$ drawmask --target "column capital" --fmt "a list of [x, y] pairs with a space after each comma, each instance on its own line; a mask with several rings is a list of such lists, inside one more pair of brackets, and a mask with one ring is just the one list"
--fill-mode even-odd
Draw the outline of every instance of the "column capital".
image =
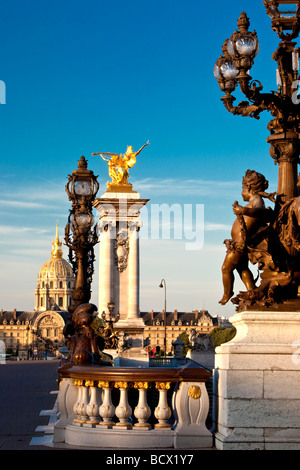
[[137, 220], [133, 221], [129, 221], [128, 224], [128, 229], [131, 231], [139, 231], [140, 229], [143, 225], [142, 221], [140, 220]]
[[112, 220], [107, 220], [103, 219], [101, 220], [100, 220], [98, 224], [98, 228], [100, 232], [100, 233], [109, 231], [110, 230], [115, 228], [116, 226], [116, 221]]

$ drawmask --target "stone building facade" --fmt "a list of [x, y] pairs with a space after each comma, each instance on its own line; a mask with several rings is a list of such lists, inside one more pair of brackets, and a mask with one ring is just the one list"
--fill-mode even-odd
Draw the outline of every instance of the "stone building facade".
[[44, 263], [38, 275], [37, 284], [35, 291], [35, 306], [33, 311], [17, 311], [17, 309], [10, 311], [0, 310], [0, 343], [5, 346], [5, 351], [15, 354], [20, 358], [28, 359], [29, 357], [38, 358], [44, 357], [45, 350], [48, 355], [55, 355], [60, 348], [65, 344], [65, 340], [63, 332], [68, 316], [68, 307], [71, 301], [71, 295], [75, 280], [71, 265], [63, 258], [62, 243], [59, 239], [58, 232], [58, 227], [56, 227], [56, 236], [52, 244], [51, 258]]
[[186, 332], [189, 337], [193, 329], [196, 329], [196, 333], [208, 334], [216, 327], [220, 326], [220, 321], [219, 317], [212, 317], [207, 310], [187, 312], [179, 312], [175, 310], [172, 312], [167, 312], [166, 317], [166, 329], [164, 323], [164, 311], [160, 312], [151, 311], [146, 313], [140, 312], [145, 324], [144, 337], [150, 349], [156, 348], [158, 346], [164, 350], [164, 344], [165, 332], [166, 334], [166, 349], [168, 354], [172, 349], [172, 342], [176, 340], [181, 333]]
[[68, 312], [50, 310], [42, 312], [28, 311], [15, 311], [0, 311], [0, 339], [5, 345], [5, 349], [7, 353], [14, 354], [22, 359], [37, 358], [43, 358], [46, 351], [48, 355], [56, 356], [58, 350], [63, 346], [65, 342], [63, 332]]

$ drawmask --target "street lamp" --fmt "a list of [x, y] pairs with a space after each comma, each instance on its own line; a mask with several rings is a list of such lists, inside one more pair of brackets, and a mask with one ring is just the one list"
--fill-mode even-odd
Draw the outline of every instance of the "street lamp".
[[237, 83], [236, 78], [238, 74], [238, 70], [235, 67], [234, 63], [228, 53], [227, 50], [228, 38], [224, 44], [222, 50], [223, 55], [216, 61], [214, 68], [214, 75], [218, 82], [220, 89], [229, 95], [236, 89]]
[[108, 303], [107, 305], [109, 313], [108, 312], [108, 316], [105, 311], [103, 311], [101, 316], [104, 321], [106, 321], [111, 329], [112, 331], [113, 329], [113, 324], [118, 322], [120, 318], [120, 315], [118, 311], [117, 314], [114, 314], [115, 303], [111, 299]]
[[[278, 48], [272, 56], [277, 63], [277, 81], [278, 91], [269, 93], [262, 93], [263, 87], [260, 81], [252, 80], [249, 72], [259, 51], [259, 43], [255, 32], [249, 32], [250, 22], [244, 11], [237, 22], [238, 28], [223, 45], [222, 54], [215, 64], [214, 75], [218, 82], [220, 89], [226, 93], [221, 99], [228, 111], [235, 115], [248, 116], [259, 120], [259, 114], [265, 111], [270, 111], [273, 118], [267, 127], [271, 134], [267, 141], [271, 145], [270, 152], [279, 168], [278, 173], [277, 202], [279, 206], [298, 195], [297, 184], [297, 167], [300, 151], [299, 136], [300, 116], [297, 95], [299, 64], [299, 50], [291, 39], [297, 38], [300, 28], [300, 0], [263, 0], [268, 13], [272, 19], [272, 28], [276, 31], [281, 41]], [[233, 105], [235, 98], [232, 94], [238, 85], [248, 101], [242, 101], [237, 106]]]
[[73, 171], [69, 178], [65, 188], [72, 205], [65, 230], [65, 242], [69, 249], [69, 259], [71, 263], [76, 277], [75, 286], [72, 293], [72, 305], [68, 308], [71, 313], [80, 305], [89, 302], [91, 294], [91, 285], [94, 269], [93, 265], [94, 261], [94, 246], [98, 241], [96, 230], [96, 224], [93, 229], [94, 219], [92, 213], [92, 204], [96, 196], [99, 186], [97, 178], [92, 171], [87, 169], [87, 161], [83, 155], [78, 162], [78, 169]]
[[118, 345], [119, 338], [118, 337], [118, 332], [114, 328], [114, 324], [118, 322], [120, 318], [119, 311], [114, 315], [115, 304], [111, 298], [107, 304], [108, 314], [103, 310], [101, 317], [104, 322], [109, 326], [102, 328], [101, 335], [105, 341], [105, 348], [110, 349], [116, 349]]
[[166, 283], [165, 279], [162, 279], [159, 285], [160, 288], [163, 288], [164, 286], [165, 292], [164, 310], [164, 351], [166, 357], [166, 355], [166, 321], [166, 287]]
[[[272, 118], [267, 127], [270, 133], [267, 141], [270, 145], [270, 154], [278, 166], [278, 178], [276, 200], [273, 193], [269, 194], [265, 192], [269, 182], [257, 181], [264, 176], [248, 169], [243, 181], [243, 197], [246, 201], [249, 194], [268, 198], [275, 202], [275, 208], [250, 214], [250, 218], [258, 215], [256, 233], [251, 237], [247, 225], [248, 206], [234, 205], [234, 211], [237, 216], [237, 225], [239, 229], [240, 243], [235, 243], [231, 240], [226, 240], [229, 252], [237, 254], [239, 249], [253, 264], [258, 264], [261, 281], [259, 288], [253, 281], [247, 284], [247, 292], [242, 292], [231, 300], [241, 309], [256, 304], [265, 306], [287, 302], [291, 300], [299, 302], [300, 284], [299, 260], [300, 252], [300, 174], [298, 180], [298, 170], [300, 147], [299, 51], [294, 40], [298, 37], [300, 30], [300, 0], [263, 0], [264, 7], [272, 20], [272, 29], [277, 32], [280, 42], [272, 57], [277, 63], [276, 77], [277, 81], [277, 90], [270, 93], [264, 93], [261, 81], [251, 79], [250, 72], [259, 51], [259, 44], [256, 32], [250, 30], [250, 21], [245, 12], [241, 13], [237, 23], [238, 29], [224, 42], [221, 55], [214, 66], [214, 75], [221, 90], [226, 93], [221, 99], [226, 109], [232, 114], [259, 119], [262, 111], [270, 111]], [[226, 295], [220, 303], [225, 304], [233, 293], [227, 273], [237, 269], [247, 283], [250, 278], [248, 270], [240, 264], [236, 267], [236, 257], [235, 264], [223, 264], [223, 281], [226, 285]], [[235, 98], [232, 94], [238, 86], [247, 99], [234, 106]], [[253, 180], [248, 179], [254, 172], [258, 185], [255, 189]], [[246, 190], [250, 192], [247, 197]]]
[[272, 29], [277, 32], [279, 38], [284, 39], [294, 39], [298, 36], [300, 28], [300, 23], [299, 19], [300, 13], [300, 4], [299, 0], [294, 1], [288, 0], [263, 0], [264, 6], [266, 7], [267, 13], [272, 19]]

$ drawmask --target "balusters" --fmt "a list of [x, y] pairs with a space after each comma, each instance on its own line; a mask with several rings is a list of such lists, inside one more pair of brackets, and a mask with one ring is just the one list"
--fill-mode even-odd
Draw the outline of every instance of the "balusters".
[[90, 380], [86, 380], [85, 383], [85, 387], [89, 387], [89, 391], [90, 399], [88, 404], [86, 407], [86, 413], [90, 419], [86, 421], [86, 424], [93, 425], [99, 424], [100, 419], [99, 412], [99, 406], [97, 398], [97, 388], [94, 384], [94, 381]]
[[115, 424], [117, 425], [115, 426], [122, 426], [128, 428], [126, 429], [131, 429], [132, 425], [129, 420], [130, 420], [132, 413], [132, 409], [129, 404], [128, 397], [128, 388], [132, 386], [130, 383], [126, 382], [116, 382], [115, 384], [115, 388], [119, 388], [120, 392], [120, 398], [119, 403], [115, 411], [116, 411], [116, 415], [119, 419], [119, 422]]
[[74, 412], [77, 416], [78, 417], [73, 420], [75, 423], [79, 422], [78, 418], [79, 412], [79, 406], [81, 402], [83, 380], [74, 380], [74, 385], [79, 387], [78, 388], [77, 399], [75, 403], [74, 402], [73, 410]]
[[[139, 391], [138, 402], [134, 410], [134, 417], [138, 420], [134, 425], [134, 429], [150, 430], [151, 426], [148, 420], [151, 415], [151, 410], [147, 402], [147, 390], [151, 387], [152, 383], [146, 382], [113, 382], [103, 381], [83, 380], [75, 380], [74, 385], [78, 387], [78, 392], [76, 402], [74, 403], [73, 410], [76, 415], [74, 423], [78, 425], [83, 425], [93, 427], [104, 427], [111, 429], [113, 425], [121, 428], [132, 429], [132, 409], [129, 403], [128, 396], [129, 389], [133, 387]], [[170, 387], [170, 382], [156, 382], [155, 386], [159, 393], [159, 398], [158, 403], [154, 411], [154, 415], [158, 422], [154, 425], [155, 429], [168, 429], [172, 427], [168, 422], [172, 414], [167, 399], [167, 394]], [[114, 407], [112, 399], [112, 387], [119, 389], [120, 393], [118, 406]], [[102, 389], [102, 400], [99, 399], [98, 393], [98, 389]], [[113, 419], [116, 416], [119, 420], [116, 424]]]
[[137, 405], [134, 411], [134, 416], [138, 419], [138, 423], [134, 425], [135, 428], [139, 428], [150, 429], [151, 425], [147, 421], [151, 415], [151, 410], [147, 402], [147, 390], [149, 386], [148, 382], [135, 382], [133, 387], [139, 390], [139, 400]]
[[114, 423], [112, 420], [115, 414], [115, 408], [112, 402], [111, 393], [111, 387], [110, 382], [99, 381], [98, 383], [98, 387], [103, 389], [103, 394], [102, 403], [99, 409], [99, 413], [103, 421], [102, 420], [99, 424], [106, 427], [110, 428]]
[[159, 402], [156, 408], [155, 409], [154, 416], [158, 419], [158, 423], [156, 425], [155, 423], [155, 428], [169, 428], [172, 426], [171, 425], [167, 423], [170, 418], [172, 413], [167, 401], [167, 392], [169, 388], [170, 390], [170, 384], [169, 382], [163, 383], [165, 382], [156, 382], [156, 385], [155, 385], [159, 392]]
[[75, 380], [73, 384], [79, 387], [78, 391], [77, 400], [73, 408], [73, 410], [77, 416], [78, 417], [74, 419], [75, 424], [76, 423], [82, 424], [86, 422], [87, 418], [86, 409], [88, 402], [88, 390], [85, 386], [83, 380]]

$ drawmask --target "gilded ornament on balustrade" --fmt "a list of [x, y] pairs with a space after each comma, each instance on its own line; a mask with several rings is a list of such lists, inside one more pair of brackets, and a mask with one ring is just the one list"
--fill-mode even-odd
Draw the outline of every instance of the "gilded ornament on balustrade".
[[194, 385], [190, 387], [188, 391], [188, 396], [192, 398], [192, 399], [196, 399], [200, 398], [201, 394], [201, 390], [199, 386]]

